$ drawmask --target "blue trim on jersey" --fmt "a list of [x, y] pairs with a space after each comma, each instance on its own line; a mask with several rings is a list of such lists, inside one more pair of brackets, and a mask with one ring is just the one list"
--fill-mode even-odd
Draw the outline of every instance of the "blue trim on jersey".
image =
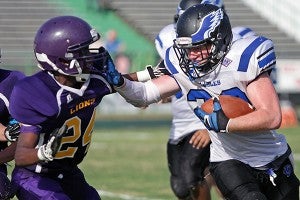
[[248, 33], [253, 31], [249, 28], [243, 28], [245, 29], [238, 34], [242, 36], [242, 37]]
[[206, 90], [200, 89], [190, 89], [187, 95], [187, 100], [190, 101], [196, 101], [200, 99], [201, 100], [205, 101], [211, 98], [212, 97]]
[[163, 47], [163, 43], [160, 37], [159, 36], [158, 34], [155, 39], [156, 40], [158, 41], [161, 48]]
[[165, 60], [167, 67], [171, 73], [172, 74], [177, 74], [178, 72], [176, 68], [172, 63], [169, 58], [170, 56], [170, 49], [173, 47], [169, 47], [166, 51], [166, 55], [165, 58], [166, 58]]
[[240, 58], [239, 67], [238, 66], [238, 71], [246, 72], [248, 68], [250, 60], [254, 52], [261, 44], [267, 40], [267, 38], [263, 37], [259, 37], [256, 39], [245, 49]]
[[271, 53], [263, 59], [258, 62], [258, 64], [260, 68], [264, 68], [266, 66], [271, 63], [275, 63], [274, 62], [276, 59], [275, 53], [274, 51]]
[[182, 91], [180, 91], [176, 93], [175, 96], [177, 99], [180, 99], [183, 95]]

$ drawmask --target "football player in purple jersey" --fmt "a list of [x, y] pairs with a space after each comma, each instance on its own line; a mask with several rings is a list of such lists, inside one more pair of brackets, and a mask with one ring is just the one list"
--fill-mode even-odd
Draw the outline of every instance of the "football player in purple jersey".
[[114, 92], [111, 86], [106, 80], [102, 70], [106, 63], [108, 55], [107, 51], [102, 47], [93, 50], [89, 46], [100, 39], [100, 34], [85, 21], [75, 16], [58, 16], [48, 20], [37, 30], [34, 41], [34, 52], [40, 71], [23, 79], [17, 83], [12, 93], [10, 110], [13, 117], [21, 123], [21, 128], [15, 155], [15, 167], [12, 174], [12, 182], [16, 189], [16, 194], [19, 199], [31, 200], [36, 199], [79, 199], [92, 200], [101, 199], [96, 189], [88, 184], [82, 171], [78, 168], [78, 164], [82, 162], [89, 149], [95, 121], [96, 109], [104, 96]]
[[[16, 147], [16, 142], [15, 142], [17, 138], [19, 133], [20, 127], [18, 122], [12, 118], [9, 112], [10, 101], [9, 101], [13, 87], [18, 80], [23, 78], [26, 76], [22, 72], [0, 69], [0, 114], [1, 112], [0, 119], [0, 178], [0, 200], [9, 199], [13, 195], [10, 182], [7, 176], [7, 167], [6, 163], [13, 160]], [[1, 48], [0, 50], [0, 60], [1, 58]]]

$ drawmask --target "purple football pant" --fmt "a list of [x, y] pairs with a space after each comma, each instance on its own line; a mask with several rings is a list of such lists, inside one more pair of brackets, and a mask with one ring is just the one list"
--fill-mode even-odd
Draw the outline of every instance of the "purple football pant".
[[7, 176], [6, 169], [2, 168], [0, 168], [0, 199], [4, 199], [8, 198], [9, 195], [10, 197], [11, 192], [10, 181]]
[[16, 191], [16, 195], [18, 199], [25, 200], [42, 200], [46, 199], [57, 200], [99, 200], [101, 199], [97, 191], [91, 186], [87, 183], [82, 172], [77, 168], [71, 170], [70, 169], [71, 173], [63, 174], [63, 176], [58, 177], [58, 175], [42, 175], [38, 173], [35, 173], [24, 168], [20, 168], [16, 167], [13, 171], [12, 176], [12, 183]]

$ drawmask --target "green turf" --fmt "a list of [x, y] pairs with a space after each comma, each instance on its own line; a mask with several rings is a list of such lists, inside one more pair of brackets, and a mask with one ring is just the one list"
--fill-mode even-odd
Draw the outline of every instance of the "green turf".
[[[165, 127], [140, 128], [136, 129], [132, 128], [114, 129], [96, 129], [93, 135], [93, 141], [89, 153], [84, 162], [79, 166], [84, 170], [88, 182], [96, 188], [107, 192], [102, 195], [104, 200], [119, 200], [123, 199], [140, 200], [150, 200], [159, 199], [168, 200], [175, 199], [169, 186], [169, 174], [166, 161], [166, 144], [169, 129], [166, 125]], [[297, 158], [296, 163], [296, 173], [300, 178], [300, 163], [299, 159], [300, 151], [300, 145], [298, 145], [300, 141], [300, 128], [283, 129], [279, 131], [285, 134]], [[218, 199], [213, 191], [213, 200]]]
[[[102, 200], [171, 200], [175, 199], [169, 186], [169, 173], [166, 161], [166, 142], [168, 138], [169, 126], [164, 126], [145, 128], [133, 128], [131, 126], [127, 128], [103, 129], [96, 129], [93, 134], [92, 143], [88, 154], [80, 167], [84, 172], [89, 183], [99, 190], [104, 191], [102, 195]], [[300, 127], [284, 129], [278, 131], [284, 133], [295, 155], [296, 171], [297, 176], [300, 177]], [[219, 200], [214, 190], [212, 192], [212, 200]], [[10, 172], [13, 167], [9, 167]]]

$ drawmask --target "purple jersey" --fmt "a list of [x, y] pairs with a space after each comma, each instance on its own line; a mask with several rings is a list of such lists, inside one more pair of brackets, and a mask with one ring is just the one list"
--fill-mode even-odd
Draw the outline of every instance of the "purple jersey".
[[5, 70], [4, 69], [0, 69], [0, 114], [1, 112], [0, 119], [0, 123], [4, 125], [7, 125], [10, 117], [9, 111], [8, 106], [9, 108], [9, 101], [11, 94], [11, 93], [16, 82], [20, 79], [24, 78], [25, 76], [22, 72]]
[[[20, 79], [24, 78], [25, 76], [22, 72], [5, 70], [4, 69], [0, 69], [0, 117], [0, 123], [4, 125], [5, 127], [8, 123], [10, 118], [9, 109], [9, 101], [11, 94], [11, 93], [16, 82]], [[7, 147], [7, 142], [0, 142], [0, 150], [2, 150]]]
[[77, 89], [62, 85], [57, 82], [51, 74], [45, 71], [41, 71], [31, 76], [25, 78], [16, 84], [11, 96], [11, 104], [10, 111], [13, 117], [21, 123], [21, 134], [26, 134], [26, 132], [33, 132], [39, 135], [39, 145], [45, 144], [48, 140], [51, 133], [54, 129], [59, 128], [64, 124], [69, 125], [68, 133], [62, 139], [61, 147], [55, 157], [54, 161], [27, 167], [37, 172], [47, 172], [59, 170], [66, 170], [73, 168], [81, 162], [86, 154], [91, 141], [91, 135], [93, 130], [95, 119], [96, 107], [101, 101], [104, 96], [112, 93], [112, 89], [108, 82], [100, 75], [92, 75], [89, 81], [85, 82], [81, 88]]

